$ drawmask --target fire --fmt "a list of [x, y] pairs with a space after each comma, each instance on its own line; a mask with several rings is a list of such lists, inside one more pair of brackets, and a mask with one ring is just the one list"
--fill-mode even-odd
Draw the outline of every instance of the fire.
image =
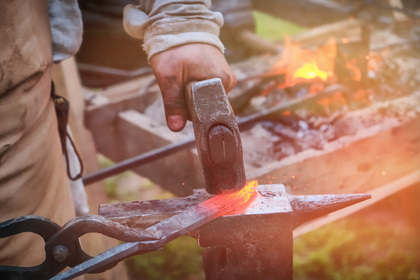
[[337, 45], [335, 39], [331, 38], [325, 45], [320, 47], [315, 52], [308, 49], [304, 49], [290, 41], [290, 38], [286, 37], [285, 40], [285, 49], [282, 57], [273, 67], [270, 73], [285, 74], [285, 81], [284, 86], [289, 87], [301, 82], [317, 80], [325, 81], [334, 76], [334, 65], [337, 52]]
[[[212, 208], [216, 207], [220, 208], [224, 208], [227, 210], [223, 214], [225, 215], [243, 212], [249, 205], [257, 195], [256, 188], [257, 190], [258, 182], [256, 181], [250, 181], [244, 188], [237, 192], [231, 194], [227, 194], [217, 195], [204, 202], [200, 204], [203, 208]], [[233, 208], [234, 212], [231, 212]]]
[[326, 81], [328, 77], [332, 76], [331, 71], [326, 72], [319, 69], [316, 63], [305, 63], [302, 67], [296, 70], [293, 74], [292, 79], [294, 80], [298, 80], [299, 78], [308, 79], [314, 79], [318, 77], [322, 80]]
[[[280, 86], [281, 88], [290, 87], [303, 82], [319, 83], [331, 80], [335, 78], [335, 66], [337, 54], [337, 43], [334, 38], [330, 38], [326, 43], [315, 50], [305, 49], [296, 44], [291, 42], [290, 38], [286, 37], [283, 56], [273, 66], [267, 75], [275, 75], [284, 74], [285, 78], [284, 84]], [[353, 73], [353, 80], [357, 81], [361, 81], [361, 71], [357, 67], [355, 61], [348, 61], [344, 66]], [[344, 38], [345, 43], [348, 43], [348, 38]]]

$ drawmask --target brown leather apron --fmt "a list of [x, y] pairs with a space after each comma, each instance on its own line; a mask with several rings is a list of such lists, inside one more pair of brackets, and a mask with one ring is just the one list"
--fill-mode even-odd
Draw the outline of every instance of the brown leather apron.
[[[47, 217], [61, 225], [75, 216], [57, 130], [57, 123], [54, 108], [50, 98], [51, 72], [52, 61], [51, 36], [46, 0], [0, 0], [0, 222], [23, 215], [38, 215]], [[17, 234], [14, 238], [0, 239], [0, 265], [38, 265], [44, 260], [44, 241], [37, 234]]]

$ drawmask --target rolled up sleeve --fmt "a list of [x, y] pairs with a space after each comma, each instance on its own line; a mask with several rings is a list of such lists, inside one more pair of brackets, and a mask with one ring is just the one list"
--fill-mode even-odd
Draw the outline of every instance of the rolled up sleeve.
[[223, 24], [223, 16], [218, 12], [209, 11], [210, 1], [165, 1], [140, 1], [140, 5], [129, 5], [124, 8], [124, 27], [127, 33], [134, 38], [143, 39], [144, 43], [143, 48], [148, 55], [149, 60], [154, 55], [170, 48], [186, 44], [195, 43], [201, 43], [213, 45], [223, 53], [225, 48], [219, 38], [220, 29]]

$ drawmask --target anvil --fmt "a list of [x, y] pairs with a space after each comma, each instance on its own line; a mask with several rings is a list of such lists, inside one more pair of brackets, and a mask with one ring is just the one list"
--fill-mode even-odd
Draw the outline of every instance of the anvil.
[[[208, 223], [189, 233], [189, 235], [196, 238], [200, 246], [208, 248], [203, 255], [204, 267], [207, 279], [292, 279], [293, 241], [293, 230], [303, 223], [364, 200], [370, 198], [369, 194], [301, 195], [291, 195], [286, 192], [284, 185], [278, 184], [271, 185], [261, 185], [257, 187], [257, 195], [244, 212], [220, 217]], [[202, 189], [195, 191], [193, 195], [185, 198], [176, 198], [161, 200], [108, 204], [100, 205], [99, 214], [107, 218], [131, 227], [139, 227], [144, 228], [187, 210], [192, 207], [213, 197]]]

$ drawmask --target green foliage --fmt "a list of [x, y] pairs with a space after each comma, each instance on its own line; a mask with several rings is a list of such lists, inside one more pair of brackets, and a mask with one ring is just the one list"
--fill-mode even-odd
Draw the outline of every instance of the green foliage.
[[264, 13], [258, 11], [254, 11], [253, 13], [256, 24], [256, 33], [260, 36], [267, 39], [277, 41], [283, 39], [285, 35], [292, 35], [300, 32], [304, 30], [304, 28], [290, 22], [276, 18]]
[[[120, 175], [108, 178], [104, 180], [105, 189], [108, 197], [110, 201], [114, 201], [116, 199], [117, 193], [118, 184], [120, 180], [120, 179], [125, 175], [121, 174]], [[101, 169], [107, 168], [115, 164], [113, 161], [103, 156], [99, 155], [98, 159]]]
[[204, 279], [204, 275], [202, 265], [202, 260], [201, 258], [203, 249], [197, 246], [196, 240], [189, 237], [183, 236], [165, 245], [162, 250], [142, 255], [137, 256], [127, 259], [125, 263], [130, 274], [130, 279], [165, 280], [187, 280]]
[[294, 279], [332, 279], [336, 280], [355, 279], [391, 280], [396, 279], [420, 279], [420, 271], [415, 261], [417, 257], [411, 248], [418, 245], [416, 241], [406, 238], [401, 238], [401, 232], [390, 226], [370, 223], [360, 218], [354, 218], [331, 224], [309, 233], [294, 241]]

